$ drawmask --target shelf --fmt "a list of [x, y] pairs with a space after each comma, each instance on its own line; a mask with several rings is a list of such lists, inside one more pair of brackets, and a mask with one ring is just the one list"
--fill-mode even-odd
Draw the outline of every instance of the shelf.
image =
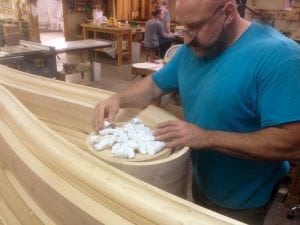
[[77, 12], [91, 12], [92, 10], [92, 1], [90, 0], [75, 0], [74, 5], [74, 11]]

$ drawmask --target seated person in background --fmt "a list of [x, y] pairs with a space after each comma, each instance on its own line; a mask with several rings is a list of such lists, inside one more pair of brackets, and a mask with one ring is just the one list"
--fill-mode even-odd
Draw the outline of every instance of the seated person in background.
[[175, 38], [164, 33], [162, 25], [160, 21], [161, 17], [161, 10], [157, 7], [152, 13], [152, 18], [146, 22], [145, 29], [145, 37], [144, 39], [145, 47], [150, 48], [160, 48], [160, 57], [163, 58], [167, 50], [171, 45], [175, 39]]
[[107, 19], [103, 14], [103, 10], [101, 4], [97, 4], [96, 3], [95, 8], [93, 11], [93, 19], [94, 23], [98, 23], [100, 24], [106, 21]]

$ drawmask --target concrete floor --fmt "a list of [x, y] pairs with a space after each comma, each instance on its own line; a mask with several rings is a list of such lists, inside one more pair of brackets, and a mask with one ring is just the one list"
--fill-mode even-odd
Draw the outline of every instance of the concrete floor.
[[[130, 82], [132, 75], [130, 74], [131, 66], [130, 64], [125, 64], [121, 66], [116, 66], [116, 60], [113, 59], [106, 55], [99, 55], [101, 56], [95, 60], [101, 63], [101, 73], [100, 80], [96, 82], [91, 83], [83, 80], [77, 77], [72, 77], [68, 78], [67, 82], [74, 82], [99, 88], [112, 91], [117, 92], [127, 87], [141, 78], [139, 77]], [[284, 207], [283, 202], [274, 201], [267, 215], [265, 220], [264, 225], [300, 225], [300, 211], [296, 213], [295, 219], [291, 220], [287, 219], [286, 216], [288, 209]], [[64, 41], [61, 33], [52, 33], [45, 33], [41, 35], [41, 39], [43, 44], [55, 41]], [[79, 59], [78, 54], [69, 55], [63, 54], [61, 56], [61, 60], [72, 61], [78, 61]], [[140, 60], [141, 62], [145, 61], [145, 55], [142, 51]]]

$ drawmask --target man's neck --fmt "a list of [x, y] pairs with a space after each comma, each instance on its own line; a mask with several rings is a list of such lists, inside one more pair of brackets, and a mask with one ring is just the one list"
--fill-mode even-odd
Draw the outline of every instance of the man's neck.
[[232, 34], [228, 41], [228, 46], [232, 45], [235, 41], [239, 39], [242, 34], [248, 29], [251, 24], [252, 23], [242, 18], [237, 18], [235, 22], [232, 27]]

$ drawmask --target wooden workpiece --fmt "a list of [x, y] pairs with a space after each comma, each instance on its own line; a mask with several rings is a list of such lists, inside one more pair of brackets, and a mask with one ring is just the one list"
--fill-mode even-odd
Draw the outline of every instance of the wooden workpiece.
[[[242, 224], [236, 221], [201, 207], [144, 182], [124, 172], [142, 173], [149, 182], [165, 183], [164, 190], [180, 187], [180, 181], [186, 176], [183, 162], [187, 162], [189, 151], [185, 148], [163, 159], [149, 162], [129, 162], [122, 165], [113, 164], [124, 171], [117, 169], [96, 157], [86, 148], [85, 139], [91, 131], [91, 120], [94, 106], [98, 102], [110, 96], [110, 92], [35, 76], [24, 73], [8, 68], [0, 67], [0, 105], [1, 109], [0, 122], [0, 224], [133, 224]], [[148, 124], [154, 125], [158, 122], [176, 118], [153, 106], [143, 111], [135, 110], [123, 110], [118, 116], [118, 120], [124, 120], [136, 115]]]

